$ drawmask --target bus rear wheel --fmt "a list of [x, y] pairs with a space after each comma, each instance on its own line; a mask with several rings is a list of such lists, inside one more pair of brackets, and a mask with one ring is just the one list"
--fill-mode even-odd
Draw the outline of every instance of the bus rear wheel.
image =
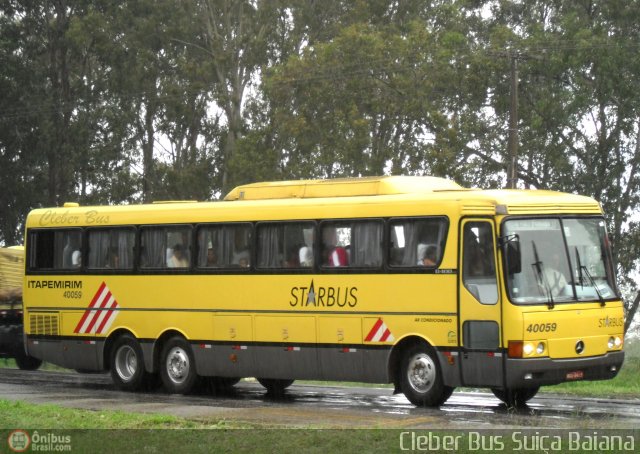
[[257, 378], [257, 381], [265, 388], [266, 388], [268, 393], [273, 394], [283, 394], [284, 390], [293, 384], [295, 380], [289, 379], [275, 379]]
[[130, 391], [140, 390], [144, 385], [146, 376], [144, 368], [144, 363], [142, 350], [139, 344], [135, 338], [129, 335], [121, 335], [115, 342], [111, 350], [110, 361], [110, 368], [112, 380], [119, 389]]
[[518, 389], [491, 388], [494, 395], [509, 407], [522, 407], [537, 394], [539, 387], [535, 387], [531, 388], [516, 388]]
[[182, 394], [188, 394], [194, 386], [198, 378], [196, 372], [194, 357], [189, 343], [183, 337], [173, 337], [167, 341], [162, 350], [161, 357], [161, 369], [160, 373], [163, 385], [169, 393]]
[[27, 355], [21, 347], [15, 356], [15, 362], [19, 369], [24, 370], [33, 371], [31, 370], [36, 370], [41, 366], [42, 362], [40, 359]]
[[438, 362], [432, 349], [423, 344], [416, 344], [408, 349], [405, 353], [402, 359], [399, 380], [400, 388], [409, 401], [415, 405], [421, 407], [429, 407], [438, 406], [445, 402], [452, 394], [453, 388], [444, 386]]

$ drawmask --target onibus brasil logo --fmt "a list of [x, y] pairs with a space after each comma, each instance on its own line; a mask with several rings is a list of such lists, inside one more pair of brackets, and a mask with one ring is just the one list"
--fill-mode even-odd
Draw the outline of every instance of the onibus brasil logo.
[[9, 435], [7, 441], [10, 450], [14, 452], [26, 452], [30, 447], [32, 451], [63, 452], [71, 452], [71, 435], [62, 435], [49, 432], [45, 433], [40, 433], [36, 430], [30, 435], [27, 431], [20, 429], [12, 431]]
[[8, 437], [8, 445], [11, 450], [15, 452], [24, 452], [28, 449], [31, 444], [31, 439], [29, 435], [26, 431], [18, 429], [11, 432]]

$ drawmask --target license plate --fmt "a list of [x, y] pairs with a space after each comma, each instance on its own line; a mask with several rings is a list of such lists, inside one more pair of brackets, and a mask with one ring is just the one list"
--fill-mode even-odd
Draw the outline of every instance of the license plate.
[[568, 372], [566, 375], [566, 379], [569, 380], [579, 380], [584, 378], [584, 374], [583, 371], [571, 371], [573, 372]]

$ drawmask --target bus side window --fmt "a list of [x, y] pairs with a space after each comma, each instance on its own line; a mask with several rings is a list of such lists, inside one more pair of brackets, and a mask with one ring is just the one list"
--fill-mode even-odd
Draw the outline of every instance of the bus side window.
[[83, 255], [82, 244], [82, 232], [79, 228], [72, 230], [38, 230], [31, 233], [30, 240], [30, 253], [29, 268], [36, 270], [77, 270], [81, 268]]
[[132, 228], [115, 228], [111, 229], [96, 229], [87, 231], [88, 239], [88, 254], [87, 267], [90, 269], [108, 269], [131, 270], [133, 267], [133, 263], [135, 239], [135, 230]]
[[352, 221], [344, 221], [326, 222], [322, 224], [321, 262], [323, 266], [331, 268], [336, 267], [379, 268], [383, 265], [383, 223], [379, 220], [354, 220]]
[[190, 265], [191, 228], [180, 226], [168, 226], [166, 227], [146, 227], [141, 230], [141, 251], [140, 264], [142, 268], [159, 269], [172, 268], [187, 269]]
[[251, 246], [252, 228], [251, 224], [217, 224], [213, 225], [200, 225], [197, 232], [197, 267], [205, 269], [246, 268], [250, 267], [251, 253]]
[[258, 225], [257, 236], [257, 268], [280, 268], [284, 269], [295, 268], [307, 268], [313, 265], [313, 253], [314, 223], [308, 222], [277, 222], [275, 223], [262, 223]]
[[446, 218], [416, 218], [412, 219], [393, 220], [390, 224], [390, 238], [388, 254], [390, 267], [417, 267], [434, 268], [438, 266], [442, 258], [448, 226]]

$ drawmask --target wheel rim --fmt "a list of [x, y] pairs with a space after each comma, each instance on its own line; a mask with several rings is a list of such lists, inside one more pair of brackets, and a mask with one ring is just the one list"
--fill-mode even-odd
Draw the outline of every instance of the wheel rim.
[[190, 362], [189, 357], [185, 350], [179, 347], [173, 347], [169, 352], [166, 359], [166, 369], [168, 378], [175, 384], [182, 384], [188, 377], [190, 369]]
[[125, 345], [120, 347], [116, 353], [115, 366], [118, 375], [124, 382], [130, 381], [134, 376], [138, 370], [138, 359], [135, 351], [130, 345]]
[[430, 390], [434, 383], [436, 378], [436, 366], [431, 357], [424, 353], [420, 353], [412, 357], [408, 364], [407, 373], [408, 382], [414, 390], [420, 393], [425, 393]]

